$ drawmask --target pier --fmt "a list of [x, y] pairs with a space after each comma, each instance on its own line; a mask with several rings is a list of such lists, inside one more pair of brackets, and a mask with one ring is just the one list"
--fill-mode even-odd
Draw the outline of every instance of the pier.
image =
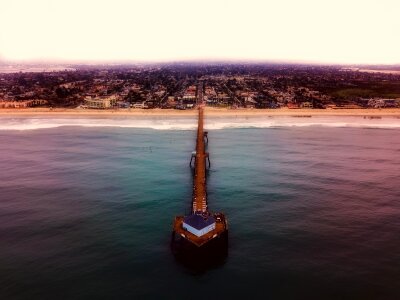
[[190, 166], [194, 169], [193, 176], [193, 191], [191, 207], [191, 214], [184, 216], [176, 216], [173, 225], [173, 236], [176, 240], [176, 235], [180, 238], [198, 247], [204, 246], [213, 240], [220, 238], [227, 232], [228, 228], [226, 219], [224, 213], [213, 213], [209, 211], [207, 195], [207, 169], [211, 167], [209, 154], [205, 151], [208, 144], [208, 133], [204, 131], [204, 109], [202, 89], [204, 88], [200, 82], [198, 89], [198, 101], [197, 105], [198, 113], [198, 123], [196, 143], [196, 148], [193, 152], [190, 162]]

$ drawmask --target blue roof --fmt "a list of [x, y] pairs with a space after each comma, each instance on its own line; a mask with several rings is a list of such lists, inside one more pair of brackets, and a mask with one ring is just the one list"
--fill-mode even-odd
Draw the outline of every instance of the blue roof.
[[185, 223], [198, 230], [200, 230], [216, 222], [213, 216], [209, 216], [205, 217], [201, 215], [197, 214], [191, 214], [193, 215], [185, 216], [184, 219], [184, 223]]

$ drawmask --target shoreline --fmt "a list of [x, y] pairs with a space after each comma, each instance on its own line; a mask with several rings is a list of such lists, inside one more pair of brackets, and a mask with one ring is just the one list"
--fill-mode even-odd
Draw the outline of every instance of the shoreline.
[[[197, 115], [197, 109], [187, 110], [163, 109], [134, 109], [102, 110], [76, 109], [52, 108], [24, 108], [22, 109], [0, 109], [0, 117], [32, 117], [36, 116], [45, 117], [110, 117], [116, 116], [127, 117], [163, 116], [167, 117], [188, 116], [192, 117]], [[219, 117], [260, 117], [287, 116], [300, 117], [325, 116], [345, 116], [392, 117], [400, 118], [400, 108], [378, 109], [289, 109], [285, 108], [281, 109], [239, 109], [217, 108], [205, 107], [205, 115]]]

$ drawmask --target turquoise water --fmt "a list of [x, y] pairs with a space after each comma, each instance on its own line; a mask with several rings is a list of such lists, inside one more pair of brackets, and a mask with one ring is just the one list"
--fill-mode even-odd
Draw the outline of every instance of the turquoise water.
[[400, 297], [400, 148], [399, 129], [344, 128], [318, 126], [211, 130], [209, 136], [212, 168], [208, 180], [209, 205], [212, 210], [225, 212], [229, 221], [229, 251], [226, 260], [218, 266], [200, 271], [191, 269], [175, 260], [170, 250], [171, 229], [173, 217], [190, 209], [192, 181], [188, 164], [195, 139], [195, 130], [159, 130], [134, 128], [65, 126], [57, 128], [18, 131], [10, 130], [0, 131], [0, 241], [0, 299], [184, 299], [217, 298], [328, 299], [395, 299]]

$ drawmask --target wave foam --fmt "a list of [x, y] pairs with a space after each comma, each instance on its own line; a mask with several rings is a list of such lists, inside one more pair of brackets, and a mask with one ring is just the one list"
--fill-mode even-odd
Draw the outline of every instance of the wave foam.
[[[137, 119], [133, 118], [122, 118], [92, 119], [78, 118], [74, 119], [50, 118], [0, 118], [0, 130], [26, 130], [45, 129], [68, 126], [91, 127], [110, 127], [133, 128], [145, 128], [159, 130], [195, 130], [197, 126], [196, 118], [186, 119], [169, 117], [161, 118], [150, 117]], [[305, 118], [281, 117], [210, 117], [206, 119], [205, 124], [206, 129], [211, 130], [216, 130], [232, 128], [269, 128], [292, 127], [308, 127], [312, 126], [333, 127], [379, 128], [400, 128], [400, 119], [396, 118], [368, 119], [361, 117], [355, 117], [345, 116], [343, 117], [319, 117]]]

